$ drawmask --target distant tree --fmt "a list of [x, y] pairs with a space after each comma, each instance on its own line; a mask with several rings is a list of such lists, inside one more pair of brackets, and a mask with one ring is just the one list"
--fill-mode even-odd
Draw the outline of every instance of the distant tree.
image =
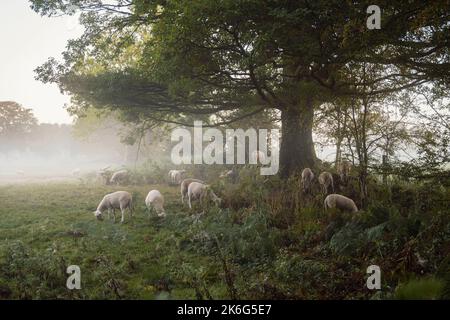
[[442, 92], [433, 90], [428, 87], [420, 87], [415, 90], [417, 98], [410, 103], [415, 113], [419, 115], [419, 121], [415, 123], [413, 135], [414, 141], [418, 149], [419, 156], [416, 161], [416, 165], [420, 165], [425, 166], [430, 172], [444, 170], [450, 171], [450, 99], [450, 90]]
[[326, 136], [336, 147], [335, 165], [339, 164], [343, 156], [357, 165], [360, 190], [360, 195], [362, 206], [367, 205], [368, 194], [367, 181], [370, 169], [379, 164], [382, 155], [385, 159], [401, 149], [401, 145], [410, 143], [406, 122], [406, 116], [414, 111], [410, 103], [410, 91], [400, 92], [390, 92], [371, 96], [370, 92], [380, 90], [379, 85], [374, 79], [379, 78], [382, 71], [370, 64], [354, 64], [348, 74], [356, 82], [362, 83], [362, 90], [360, 95], [342, 99], [336, 99], [332, 104], [324, 104], [320, 110], [317, 127], [319, 132]]
[[30, 109], [25, 108], [18, 103], [13, 101], [0, 101], [0, 151], [4, 152], [26, 146], [24, 144], [33, 128], [37, 125], [37, 120]]
[[120, 111], [111, 111], [92, 108], [85, 108], [83, 112], [78, 114], [73, 126], [73, 133], [75, 137], [87, 143], [101, 142], [109, 147], [110, 150], [116, 150], [124, 154], [123, 161], [127, 163], [136, 163], [141, 160], [150, 159], [154, 161], [167, 158], [170, 155], [168, 151], [171, 143], [169, 131], [169, 127], [174, 125], [157, 122], [147, 121], [141, 117], [137, 117], [132, 120], [128, 118], [129, 114], [126, 114]]

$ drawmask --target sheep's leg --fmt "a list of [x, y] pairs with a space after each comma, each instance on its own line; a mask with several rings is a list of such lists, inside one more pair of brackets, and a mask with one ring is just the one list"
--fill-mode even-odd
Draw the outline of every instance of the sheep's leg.
[[125, 222], [124, 221], [124, 217], [125, 209], [123, 208], [121, 208], [121, 223]]
[[113, 208], [113, 222], [116, 223], [116, 217], [115, 208]]
[[107, 211], [108, 211], [108, 220], [111, 220], [111, 210], [109, 207]]
[[184, 206], [184, 194], [182, 193], [181, 197], [181, 201]]
[[188, 200], [189, 208], [192, 209], [191, 200], [191, 195], [188, 195]]

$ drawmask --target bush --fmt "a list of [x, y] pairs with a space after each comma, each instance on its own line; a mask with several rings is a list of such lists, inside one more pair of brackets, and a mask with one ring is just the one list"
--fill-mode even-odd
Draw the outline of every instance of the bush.
[[63, 297], [67, 295], [70, 290], [65, 290], [64, 285], [66, 281], [66, 266], [62, 258], [54, 254], [51, 247], [43, 253], [36, 253], [28, 248], [20, 241], [14, 241], [9, 244], [6, 249], [4, 262], [0, 266], [0, 278], [6, 278], [10, 280], [7, 287], [3, 286], [3, 291], [9, 292], [11, 287], [13, 292], [20, 296], [13, 296], [10, 298], [29, 299], [33, 298], [42, 299], [55, 299]]
[[322, 282], [326, 277], [326, 275], [329, 271], [329, 267], [325, 264], [321, 262], [305, 258], [299, 254], [295, 253], [291, 254], [284, 250], [281, 250], [274, 263], [274, 271], [275, 275], [279, 280], [293, 284], [305, 288], [313, 288]]
[[162, 165], [151, 161], [147, 161], [135, 169], [130, 169], [130, 183], [136, 185], [165, 183], [167, 180], [167, 176], [169, 169]]
[[405, 283], [401, 284], [396, 288], [394, 298], [402, 300], [430, 300], [439, 299], [443, 291], [444, 285], [443, 281], [439, 279], [433, 278], [426, 278], [422, 279], [412, 279]]
[[235, 262], [242, 264], [253, 264], [263, 260], [273, 258], [277, 253], [280, 242], [280, 231], [269, 228], [267, 217], [263, 212], [254, 212], [242, 218], [239, 224], [235, 223], [233, 215], [226, 211], [215, 212], [217, 213], [208, 212], [206, 217], [198, 224], [193, 224], [189, 231], [189, 235], [197, 249], [209, 254], [215, 254], [217, 249], [217, 240], [221, 248], [221, 250]]
[[402, 215], [406, 216], [410, 213], [415, 211], [416, 205], [416, 192], [413, 187], [407, 185], [403, 185], [396, 183], [391, 188], [391, 203], [396, 207], [397, 207]]
[[329, 248], [336, 254], [353, 255], [357, 254], [359, 250], [364, 249], [365, 238], [364, 235], [364, 230], [361, 224], [354, 222], [348, 222], [337, 232], [333, 235], [329, 243]]
[[369, 207], [366, 212], [365, 217], [366, 221], [368, 225], [373, 226], [378, 225], [387, 221], [390, 219], [392, 209], [386, 206], [379, 203], [369, 206]]

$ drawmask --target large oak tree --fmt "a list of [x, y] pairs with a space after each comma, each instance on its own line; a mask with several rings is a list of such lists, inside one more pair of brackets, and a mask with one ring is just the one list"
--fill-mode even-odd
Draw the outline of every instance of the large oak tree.
[[[250, 116], [267, 109], [275, 109], [281, 113], [282, 139], [280, 154], [280, 166], [282, 177], [307, 166], [314, 166], [316, 160], [312, 137], [312, 126], [315, 107], [338, 96], [378, 95], [429, 82], [444, 86], [450, 83], [449, 33], [450, 25], [449, 1], [377, 1], [382, 10], [381, 30], [369, 30], [366, 25], [368, 1], [311, 0], [225, 0], [221, 1], [201, 0], [119, 0], [115, 2], [95, 0], [31, 0], [33, 9], [45, 15], [70, 14], [78, 10], [83, 12], [81, 19], [87, 30], [80, 39], [70, 42], [62, 64], [52, 60], [38, 69], [39, 79], [58, 83], [62, 90], [72, 93], [78, 107], [88, 105], [99, 107], [125, 110], [131, 117], [145, 117], [152, 120], [181, 123], [193, 116], [209, 119], [213, 125], [219, 122], [227, 123]], [[369, 64], [380, 71], [377, 79], [354, 81], [354, 76], [348, 76], [352, 69]], [[367, 86], [378, 88], [367, 93]], [[210, 117], [216, 113], [221, 117]]]

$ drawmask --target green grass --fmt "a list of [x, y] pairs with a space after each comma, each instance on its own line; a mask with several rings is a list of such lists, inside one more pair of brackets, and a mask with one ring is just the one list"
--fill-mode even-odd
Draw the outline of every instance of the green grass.
[[[209, 289], [217, 298], [226, 298], [223, 281], [218, 273], [217, 260], [207, 255], [203, 256], [189, 250], [180, 250], [180, 244], [187, 241], [185, 231], [192, 224], [187, 207], [181, 206], [178, 188], [158, 185], [117, 187], [69, 184], [13, 185], [0, 187], [0, 263], [2, 267], [0, 275], [0, 297], [7, 298], [108, 298], [154, 299], [165, 295], [163, 291], [170, 291], [170, 298], [195, 298], [195, 291], [188, 282], [183, 281], [183, 266], [192, 265], [194, 271], [202, 267], [209, 266], [206, 272], [211, 284]], [[115, 191], [123, 188], [132, 193], [135, 199], [135, 214], [132, 220], [126, 215], [124, 224], [114, 223], [106, 218], [102, 223], [94, 218], [93, 212], [104, 194]], [[168, 217], [164, 219], [148, 215], [145, 209], [144, 200], [148, 191], [157, 188], [165, 195]], [[64, 268], [72, 264], [79, 265], [82, 273], [82, 291], [69, 293], [65, 286]], [[50, 268], [54, 264], [61, 283], [49, 284], [47, 280], [39, 278], [43, 268]], [[23, 247], [26, 252], [23, 256], [16, 257], [17, 246]], [[37, 282], [44, 282], [42, 291], [36, 290]], [[117, 293], [110, 285], [115, 281], [119, 284]], [[28, 287], [24, 286], [25, 279], [32, 284]], [[42, 263], [42, 268], [35, 267]]]
[[[325, 214], [321, 208], [320, 194], [309, 205], [300, 198], [296, 188], [273, 194], [277, 187], [270, 184], [263, 189], [259, 182], [236, 185], [223, 184], [214, 186], [224, 201], [223, 209], [209, 207], [201, 218], [194, 215], [200, 208], [191, 211], [180, 203], [179, 187], [163, 185], [134, 185], [118, 187], [76, 183], [20, 184], [0, 186], [0, 299], [228, 299], [232, 297], [243, 299], [308, 299], [437, 298], [442, 284], [421, 282], [404, 285], [405, 279], [435, 277], [439, 270], [447, 270], [445, 257], [449, 255], [450, 219], [445, 201], [430, 201], [426, 207], [414, 206], [405, 214], [401, 200], [375, 199], [368, 209], [355, 215], [336, 212]], [[96, 221], [93, 212], [104, 195], [117, 190], [126, 190], [134, 194], [135, 214], [132, 220], [126, 214], [124, 225], [110, 220]], [[165, 197], [167, 218], [149, 216], [144, 205], [145, 195], [152, 189], [159, 189]], [[382, 270], [382, 291], [377, 295], [365, 287], [367, 265], [378, 264]], [[81, 270], [81, 290], [68, 290], [66, 268], [70, 265], [78, 265]], [[436, 199], [446, 199], [449, 190], [425, 189], [427, 196], [432, 190]], [[427, 262], [422, 266], [417, 263], [416, 252]], [[418, 186], [410, 185], [419, 196], [422, 191]], [[449, 281], [444, 282], [443, 293], [448, 292]]]
[[395, 298], [402, 300], [432, 300], [439, 299], [442, 294], [444, 286], [443, 281], [435, 278], [426, 278], [424, 279], [413, 279], [406, 283], [399, 285], [395, 293]]

